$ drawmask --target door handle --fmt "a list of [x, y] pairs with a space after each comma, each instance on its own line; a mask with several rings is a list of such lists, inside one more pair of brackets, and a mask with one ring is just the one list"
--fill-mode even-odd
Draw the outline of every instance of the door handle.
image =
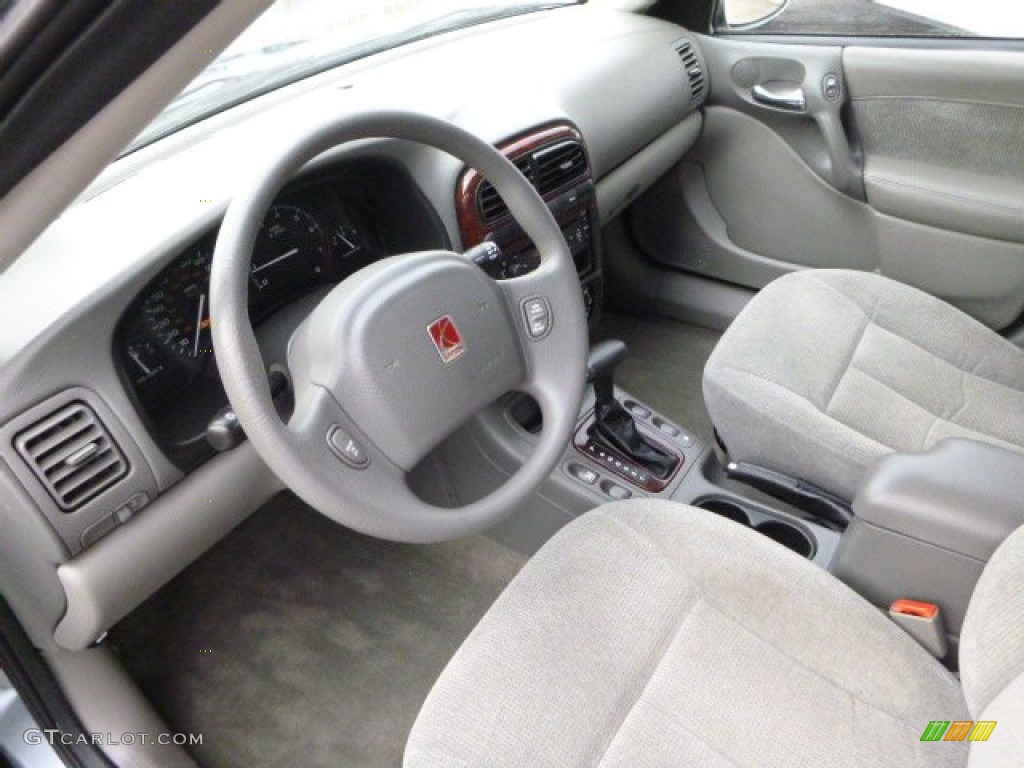
[[807, 106], [806, 99], [801, 87], [798, 83], [787, 81], [768, 81], [753, 86], [751, 94], [754, 101], [760, 104], [782, 110], [793, 112], [806, 112]]

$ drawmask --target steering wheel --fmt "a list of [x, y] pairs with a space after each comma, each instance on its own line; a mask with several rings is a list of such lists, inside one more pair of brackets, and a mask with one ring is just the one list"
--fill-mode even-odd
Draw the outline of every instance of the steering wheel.
[[[513, 165], [489, 144], [444, 120], [413, 113], [382, 111], [334, 119], [290, 141], [231, 202], [219, 233], [211, 269], [210, 302], [213, 340], [221, 377], [230, 402], [252, 445], [278, 477], [307, 503], [333, 520], [371, 536], [406, 542], [441, 541], [473, 533], [500, 521], [531, 495], [557, 465], [574, 428], [582, 399], [587, 342], [586, 317], [573, 260], [560, 230], [541, 197]], [[369, 138], [391, 138], [423, 143], [448, 153], [482, 173], [494, 185], [541, 255], [539, 268], [524, 276], [495, 281], [464, 256], [450, 251], [420, 252], [387, 258], [362, 269], [336, 286], [297, 328], [289, 342], [287, 362], [295, 394], [295, 411], [286, 425], [277, 415], [248, 313], [248, 288], [252, 249], [262, 222], [279, 190], [310, 160], [336, 145]], [[510, 478], [484, 498], [462, 507], [442, 508], [423, 501], [410, 490], [406, 475], [426, 454], [486, 406], [513, 389], [531, 394], [540, 406], [544, 425], [533, 453]]]

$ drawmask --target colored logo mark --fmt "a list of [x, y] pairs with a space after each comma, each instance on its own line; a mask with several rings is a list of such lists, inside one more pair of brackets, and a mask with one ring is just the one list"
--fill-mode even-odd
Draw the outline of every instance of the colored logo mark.
[[462, 355], [466, 350], [460, 334], [453, 320], [448, 315], [444, 315], [429, 325], [427, 330], [442, 360], [446, 364], [450, 363]]
[[987, 741], [997, 725], [997, 721], [930, 721], [921, 736], [920, 741], [954, 741], [958, 742], [967, 741]]

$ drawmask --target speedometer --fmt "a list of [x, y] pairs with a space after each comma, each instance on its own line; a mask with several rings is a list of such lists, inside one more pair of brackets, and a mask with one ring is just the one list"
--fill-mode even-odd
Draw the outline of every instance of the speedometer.
[[[275, 205], [268, 211], [254, 244], [250, 274], [249, 308], [254, 319], [304, 293], [327, 278], [330, 241], [312, 215], [300, 208], [288, 205]], [[212, 237], [203, 240], [185, 256], [172, 264], [157, 280], [141, 304], [141, 317], [148, 334], [161, 347], [191, 367], [200, 367], [212, 351], [209, 304], [209, 279], [213, 245]]]
[[212, 246], [205, 241], [184, 258], [174, 263], [157, 282], [141, 305], [142, 319], [152, 337], [165, 349], [180, 358], [198, 360], [212, 351], [210, 328], [208, 293]]

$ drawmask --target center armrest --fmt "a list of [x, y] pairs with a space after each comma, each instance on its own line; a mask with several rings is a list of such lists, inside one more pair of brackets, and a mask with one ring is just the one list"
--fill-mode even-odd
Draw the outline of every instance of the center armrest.
[[868, 474], [853, 503], [854, 514], [865, 522], [986, 562], [994, 550], [1012, 531], [1024, 523], [1024, 455], [995, 446], [963, 438], [949, 438], [941, 441], [928, 451], [914, 454], [895, 453], [880, 459]]
[[843, 535], [831, 568], [834, 574], [883, 610], [895, 599], [906, 598], [931, 602], [941, 606], [955, 660], [956, 643], [975, 584], [994, 549], [1014, 530], [1024, 524], [1024, 454], [967, 439], [949, 437], [922, 453], [894, 453], [880, 459], [868, 473], [852, 504], [855, 515]]

